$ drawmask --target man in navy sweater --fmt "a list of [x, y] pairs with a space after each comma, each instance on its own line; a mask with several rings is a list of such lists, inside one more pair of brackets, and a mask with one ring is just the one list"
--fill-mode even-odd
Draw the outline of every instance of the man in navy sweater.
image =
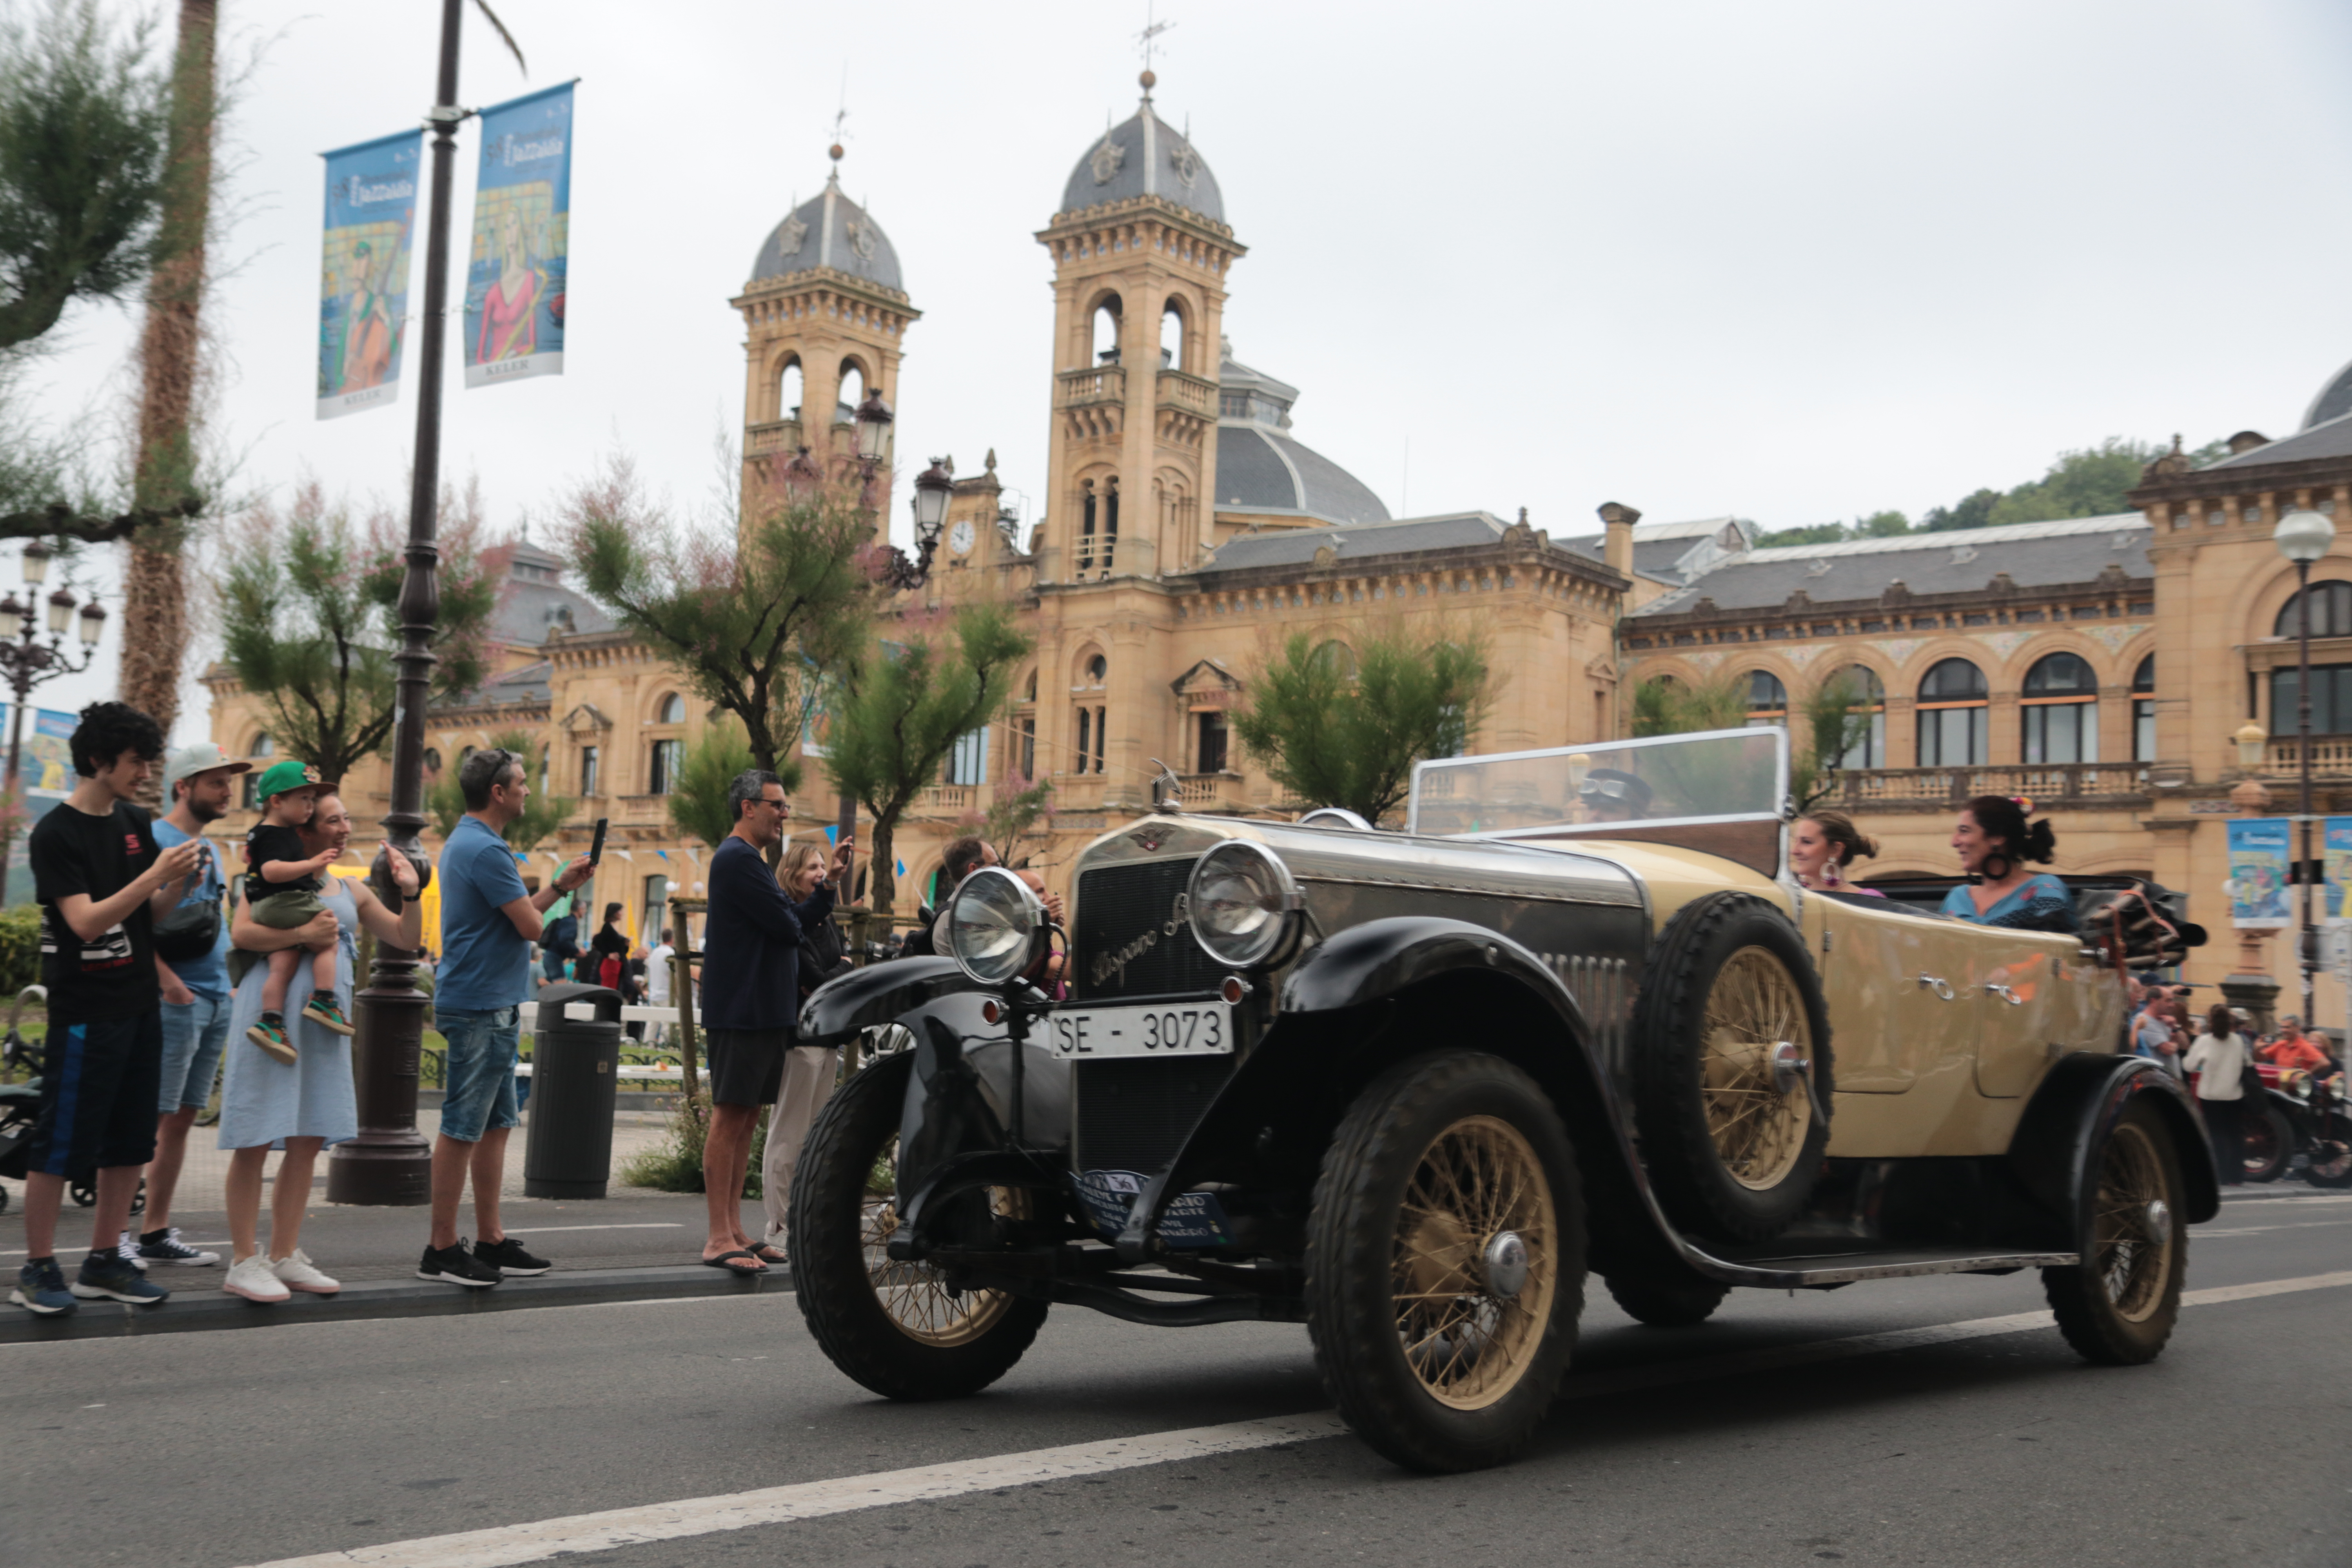
[[714, 852], [708, 875], [709, 898], [700, 1001], [713, 1106], [703, 1161], [709, 1230], [701, 1258], [710, 1266], [754, 1275], [786, 1258], [771, 1237], [754, 1243], [741, 1226], [741, 1197], [751, 1131], [761, 1106], [777, 1102], [789, 1059], [831, 1054], [796, 1049], [799, 945], [803, 929], [827, 918], [853, 853], [851, 837], [841, 838], [827, 881], [798, 905], [789, 899], [764, 855], [781, 837], [791, 807], [776, 774], [753, 768], [736, 776], [728, 792], [734, 829]]

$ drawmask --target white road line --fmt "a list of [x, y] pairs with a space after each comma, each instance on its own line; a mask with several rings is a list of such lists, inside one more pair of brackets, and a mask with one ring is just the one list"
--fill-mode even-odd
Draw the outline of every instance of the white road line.
[[2199, 1241], [2213, 1238], [2265, 1234], [2276, 1231], [2305, 1228], [2338, 1227], [2352, 1224], [2352, 1215], [2326, 1221], [2284, 1222], [2271, 1225], [2242, 1226], [2220, 1229], [2200, 1228], [2191, 1234]]
[[[615, 1510], [274, 1561], [257, 1568], [494, 1568], [569, 1554], [695, 1536], [1341, 1436], [1348, 1430], [1336, 1411], [1233, 1423]], [[1571, 1379], [1560, 1397], [1577, 1399], [1819, 1362], [2049, 1328], [2053, 1321], [2048, 1311], [2033, 1311], [1604, 1373]], [[2352, 1284], [2352, 1270], [2183, 1293], [2183, 1305], [2207, 1305]]]

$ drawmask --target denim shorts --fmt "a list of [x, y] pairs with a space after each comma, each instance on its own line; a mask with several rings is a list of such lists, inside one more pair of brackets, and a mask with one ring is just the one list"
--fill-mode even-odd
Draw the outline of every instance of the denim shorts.
[[201, 1110], [207, 1105], [226, 1044], [233, 997], [193, 989], [193, 1001], [187, 1005], [160, 1004], [163, 1039], [162, 1080], [158, 1114], [169, 1115], [184, 1109]]
[[462, 1142], [478, 1142], [488, 1128], [510, 1129], [520, 1125], [515, 1074], [519, 1048], [520, 1012], [518, 1006], [484, 1010], [436, 1009], [436, 1023], [447, 1043], [445, 1100], [440, 1121], [440, 1133]]

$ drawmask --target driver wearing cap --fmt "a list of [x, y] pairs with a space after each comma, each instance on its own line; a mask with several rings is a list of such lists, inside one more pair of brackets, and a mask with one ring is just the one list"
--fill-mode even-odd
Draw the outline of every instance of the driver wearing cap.
[[1652, 790], [1638, 775], [1612, 768], [1596, 767], [1588, 771], [1577, 792], [1588, 823], [1638, 821], [1646, 816], [1652, 799]]

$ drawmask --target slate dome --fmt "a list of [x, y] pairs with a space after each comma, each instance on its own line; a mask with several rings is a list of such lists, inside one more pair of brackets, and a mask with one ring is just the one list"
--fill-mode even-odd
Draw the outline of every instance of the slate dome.
[[1147, 195], [1157, 195], [1213, 222], [1225, 224], [1221, 191], [1214, 176], [1186, 134], [1158, 117], [1148, 92], [1135, 114], [1123, 123], [1108, 127], [1079, 158], [1066, 184], [1059, 210], [1068, 212]]
[[772, 232], [760, 250], [751, 273], [751, 282], [823, 268], [831, 268], [901, 294], [906, 292], [895, 247], [869, 214], [841, 192], [837, 168], [818, 197], [800, 205]]

